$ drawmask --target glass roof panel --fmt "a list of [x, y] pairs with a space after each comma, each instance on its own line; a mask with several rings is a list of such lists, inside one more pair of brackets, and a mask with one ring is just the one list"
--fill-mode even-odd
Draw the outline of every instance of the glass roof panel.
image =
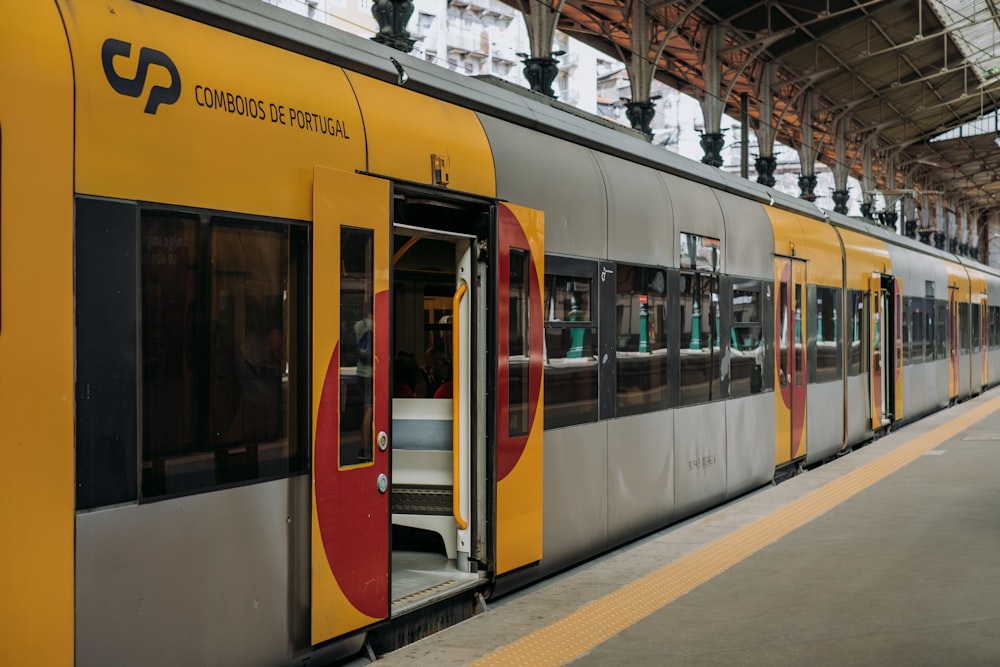
[[983, 83], [1000, 78], [1000, 30], [993, 0], [929, 0], [930, 5], [946, 29], [951, 31], [951, 36], [958, 49], [962, 52], [975, 74]]

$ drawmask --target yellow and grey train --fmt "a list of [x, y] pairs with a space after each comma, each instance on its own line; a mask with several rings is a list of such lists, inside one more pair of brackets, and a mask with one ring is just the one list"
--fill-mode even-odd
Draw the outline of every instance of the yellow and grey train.
[[1000, 377], [1000, 276], [988, 267], [806, 203], [655, 148], [636, 134], [531, 93], [462, 76], [261, 3], [229, 1], [46, 0], [0, 7], [0, 488], [0, 664], [292, 665], [358, 650], [365, 638], [382, 648], [472, 613], [479, 603], [845, 451], [897, 425], [983, 391]]

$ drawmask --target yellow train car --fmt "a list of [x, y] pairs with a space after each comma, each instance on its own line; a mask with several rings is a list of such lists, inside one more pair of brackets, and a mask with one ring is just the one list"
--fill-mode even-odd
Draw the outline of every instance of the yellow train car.
[[0, 461], [0, 665], [325, 664], [356, 653], [377, 654], [474, 614], [483, 602], [842, 453], [889, 429], [1000, 382], [1000, 308], [989, 301], [1000, 274], [973, 261], [926, 248], [873, 224], [843, 217], [650, 146], [636, 132], [485, 81], [470, 79], [269, 6], [237, 0], [59, 0], [0, 7]]

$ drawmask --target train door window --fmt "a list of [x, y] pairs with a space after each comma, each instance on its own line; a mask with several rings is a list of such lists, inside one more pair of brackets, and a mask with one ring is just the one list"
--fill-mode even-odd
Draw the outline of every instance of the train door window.
[[718, 273], [721, 250], [720, 240], [681, 232], [679, 240], [681, 274], [680, 303], [681, 319], [680, 368], [680, 405], [691, 405], [721, 398], [721, 352]]
[[545, 323], [544, 371], [545, 401], [545, 429], [597, 421], [599, 404], [598, 383], [598, 333], [596, 317], [596, 281], [597, 263], [593, 262], [548, 256], [544, 259], [546, 268], [544, 301]]
[[141, 213], [142, 469], [141, 494], [144, 499], [180, 494], [285, 475], [304, 468], [306, 449], [300, 439], [301, 372], [295, 341], [301, 333], [295, 323], [302, 317], [304, 232], [287, 224], [273, 224], [147, 209]]
[[508, 306], [509, 318], [509, 350], [510, 366], [508, 383], [509, 397], [508, 432], [511, 437], [528, 434], [529, 421], [529, 358], [530, 324], [528, 316], [529, 310], [529, 264], [530, 256], [527, 250], [511, 249], [510, 256], [510, 293]]
[[841, 363], [838, 340], [840, 334], [839, 328], [843, 319], [840, 314], [841, 289], [835, 288], [816, 286], [815, 328], [816, 351], [815, 362], [809, 366], [810, 382], [825, 382], [840, 379], [840, 367]]
[[971, 348], [970, 313], [970, 303], [958, 303], [958, 325], [959, 349], [961, 354], [969, 353]]
[[847, 303], [848, 317], [845, 324], [848, 328], [846, 332], [847, 348], [847, 370], [848, 376], [858, 376], [862, 370], [862, 338], [864, 334], [864, 323], [863, 310], [864, 306], [863, 293], [858, 290], [849, 290]]
[[346, 227], [341, 228], [340, 331], [340, 378], [341, 400], [339, 460], [341, 466], [369, 463], [373, 461], [374, 351], [374, 232], [370, 229]]
[[623, 416], [666, 408], [668, 403], [667, 378], [668, 359], [666, 270], [661, 268], [618, 264], [616, 274], [616, 371], [617, 375], [616, 402], [616, 415]]
[[977, 353], [981, 351], [981, 335], [982, 331], [981, 308], [979, 303], [973, 303], [971, 306], [970, 334], [971, 338], [971, 348], [973, 353]]

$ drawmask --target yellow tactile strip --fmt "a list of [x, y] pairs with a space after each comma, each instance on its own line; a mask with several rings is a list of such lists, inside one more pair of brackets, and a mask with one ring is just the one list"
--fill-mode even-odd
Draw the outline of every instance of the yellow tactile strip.
[[1000, 408], [1000, 398], [996, 398], [959, 416], [887, 454], [779, 509], [586, 606], [564, 618], [486, 656], [473, 665], [562, 665], [600, 644], [657, 610], [892, 473]]

